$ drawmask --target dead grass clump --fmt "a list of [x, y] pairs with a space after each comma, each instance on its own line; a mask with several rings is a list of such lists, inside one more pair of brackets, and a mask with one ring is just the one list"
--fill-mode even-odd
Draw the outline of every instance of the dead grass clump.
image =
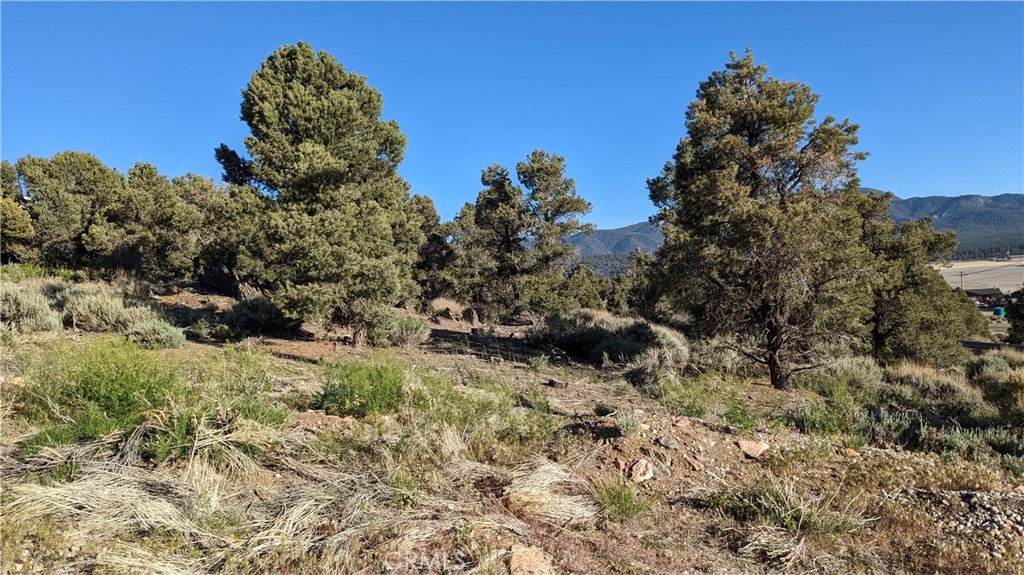
[[452, 320], [462, 320], [466, 306], [453, 299], [440, 297], [432, 300], [428, 303], [426, 311], [430, 317], [439, 317]]
[[181, 536], [190, 542], [212, 544], [215, 537], [188, 518], [194, 494], [182, 485], [167, 481], [164, 477], [135, 468], [96, 463], [84, 464], [75, 481], [49, 486], [30, 483], [18, 483], [7, 486], [8, 496], [3, 506], [5, 520], [31, 524], [41, 520], [52, 520], [60, 523], [71, 538], [81, 541], [109, 541], [121, 539], [133, 533], [152, 531]]
[[600, 364], [611, 362], [620, 363], [630, 362], [649, 350], [658, 350], [665, 362], [682, 368], [689, 358], [689, 347], [684, 336], [672, 329], [654, 324], [642, 319], [623, 318], [602, 311], [590, 310], [578, 310], [571, 312], [551, 315], [547, 320], [546, 326], [534, 333], [532, 339], [537, 342], [552, 344], [575, 357]]
[[512, 471], [511, 480], [505, 491], [505, 498], [509, 510], [516, 514], [540, 519], [556, 525], [563, 526], [591, 523], [597, 517], [598, 511], [593, 499], [585, 496], [565, 494], [561, 491], [574, 484], [582, 486], [582, 481], [563, 466], [544, 460], [539, 460], [522, 465]]

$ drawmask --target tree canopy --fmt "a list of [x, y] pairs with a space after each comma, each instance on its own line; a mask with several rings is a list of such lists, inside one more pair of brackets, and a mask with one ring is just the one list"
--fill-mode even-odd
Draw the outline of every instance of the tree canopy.
[[774, 387], [789, 388], [793, 371], [810, 368], [828, 347], [857, 334], [871, 302], [861, 295], [869, 254], [860, 244], [858, 214], [853, 201], [858, 187], [855, 164], [866, 156], [853, 148], [857, 143], [857, 125], [827, 117], [817, 122], [814, 109], [819, 97], [803, 84], [771, 78], [749, 51], [742, 58], [733, 54], [724, 71], [714, 72], [700, 87], [686, 114], [686, 134], [660, 176], [647, 182], [651, 198], [659, 210], [656, 220], [664, 223], [665, 243], [658, 253], [661, 271], [674, 289], [666, 296], [693, 314], [698, 332], [730, 337], [739, 351], [768, 367]]
[[254, 186], [273, 198], [265, 223], [265, 238], [260, 240], [265, 264], [257, 279], [287, 311], [298, 317], [358, 322], [367, 306], [395, 302], [416, 293], [411, 271], [424, 238], [418, 211], [411, 203], [408, 184], [396, 174], [407, 142], [396, 122], [381, 119], [383, 97], [363, 77], [345, 70], [342, 64], [326, 52], [317, 52], [307, 43], [280, 47], [264, 61], [243, 92], [241, 116], [252, 132], [245, 140], [248, 160], [223, 145], [214, 153], [225, 169], [224, 180]]

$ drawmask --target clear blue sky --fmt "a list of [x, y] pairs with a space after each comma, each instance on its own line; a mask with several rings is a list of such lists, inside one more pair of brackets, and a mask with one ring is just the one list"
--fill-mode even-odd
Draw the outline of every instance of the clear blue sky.
[[400, 171], [418, 193], [432, 196], [445, 220], [480, 190], [479, 171], [492, 162], [512, 167], [535, 147], [565, 156], [580, 193], [595, 204], [591, 220], [603, 228], [634, 224], [653, 213], [643, 182], [658, 173], [684, 131], [684, 112], [700, 81], [727, 62], [729, 51], [751, 48], [776, 77], [804, 82], [822, 95], [818, 111], [861, 124], [861, 148], [872, 153], [860, 170], [863, 185], [894, 191], [899, 196], [1024, 193], [1024, 3], [644, 3], [363, 3], [1, 3], [0, 154], [11, 162], [26, 154], [46, 156], [65, 149], [88, 151], [123, 172], [137, 161], [151, 162], [169, 176], [190, 172], [220, 178], [212, 150], [222, 141], [241, 151], [247, 128], [239, 119], [240, 92], [262, 60], [278, 46], [303, 40], [334, 55], [350, 69], [364, 75], [385, 97], [385, 117], [397, 120], [410, 142]]

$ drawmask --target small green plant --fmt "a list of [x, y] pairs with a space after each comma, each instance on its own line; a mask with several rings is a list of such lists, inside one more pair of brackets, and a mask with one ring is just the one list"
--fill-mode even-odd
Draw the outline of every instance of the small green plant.
[[544, 355], [535, 356], [531, 357], [527, 360], [527, 364], [530, 370], [534, 372], [539, 372], [548, 368], [550, 360], [548, 355], [544, 354]]
[[424, 322], [417, 318], [399, 318], [395, 324], [393, 332], [389, 338], [391, 345], [398, 346], [414, 346], [419, 345], [425, 342], [429, 339], [431, 331], [429, 326]]
[[321, 392], [313, 397], [311, 406], [316, 409], [322, 409], [330, 415], [364, 417], [371, 414], [384, 414], [396, 412], [405, 401], [404, 382], [405, 376], [403, 370], [396, 366], [388, 364], [351, 361], [331, 365], [327, 369], [327, 380]]
[[91, 344], [60, 347], [47, 357], [47, 361], [27, 366], [26, 373], [28, 384], [21, 392], [23, 414], [31, 421], [43, 424], [43, 431], [26, 445], [30, 449], [50, 445], [63, 445], [84, 439], [98, 439], [116, 431], [128, 433], [143, 421], [145, 412], [163, 406], [168, 399], [182, 396], [184, 387], [173, 368], [160, 363], [157, 358], [122, 342], [103, 340]]
[[609, 520], [619, 521], [647, 514], [653, 508], [653, 500], [637, 494], [634, 486], [617, 482], [598, 485], [597, 490], [597, 498]]
[[742, 434], [749, 434], [757, 427], [758, 421], [757, 417], [753, 414], [747, 402], [740, 399], [734, 399], [723, 416], [726, 422]]
[[124, 334], [128, 340], [137, 343], [146, 348], [151, 349], [178, 348], [185, 343], [185, 336], [182, 330], [162, 320], [155, 319], [135, 324]]
[[636, 434], [642, 429], [643, 421], [639, 414], [633, 413], [624, 413], [616, 416], [616, 426], [621, 436], [628, 437]]

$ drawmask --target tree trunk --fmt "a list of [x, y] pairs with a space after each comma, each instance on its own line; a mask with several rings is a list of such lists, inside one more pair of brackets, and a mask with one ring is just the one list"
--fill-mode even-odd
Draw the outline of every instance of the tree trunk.
[[771, 385], [777, 389], [787, 391], [793, 389], [792, 378], [791, 380], [792, 373], [786, 364], [781, 360], [777, 354], [772, 354], [769, 358], [767, 365], [769, 369]]

